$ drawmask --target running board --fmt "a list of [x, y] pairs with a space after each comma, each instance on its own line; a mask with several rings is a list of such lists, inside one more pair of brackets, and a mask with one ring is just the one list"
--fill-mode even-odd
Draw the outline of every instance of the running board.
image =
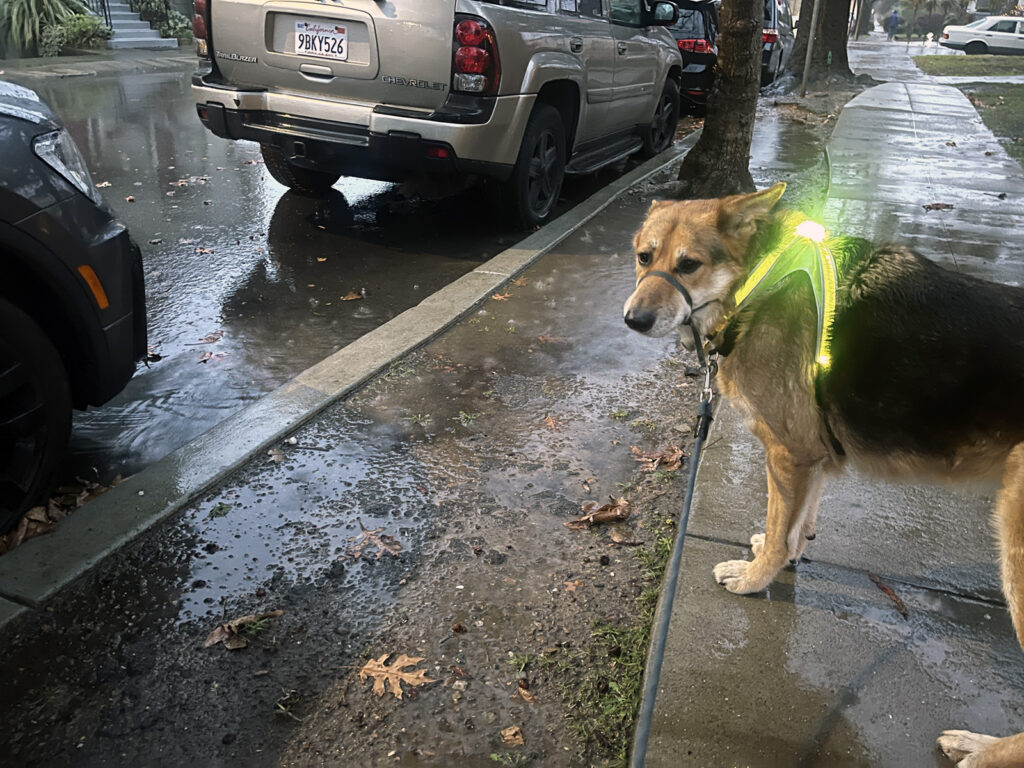
[[635, 135], [622, 136], [610, 143], [602, 145], [575, 155], [565, 169], [566, 175], [576, 175], [592, 173], [605, 166], [628, 157], [642, 148], [643, 144], [642, 139]]

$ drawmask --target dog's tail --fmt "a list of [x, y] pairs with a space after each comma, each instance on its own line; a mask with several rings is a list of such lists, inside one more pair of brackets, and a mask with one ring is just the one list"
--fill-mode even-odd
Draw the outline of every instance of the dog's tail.
[[1003, 481], [996, 507], [1001, 553], [1001, 567], [1003, 587], [1018, 640], [1024, 650], [1024, 443], [1020, 443], [1011, 452], [1006, 464]]

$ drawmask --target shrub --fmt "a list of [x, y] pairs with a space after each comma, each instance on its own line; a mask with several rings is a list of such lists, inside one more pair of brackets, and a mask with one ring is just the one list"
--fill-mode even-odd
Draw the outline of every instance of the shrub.
[[193, 37], [191, 22], [186, 16], [174, 10], [171, 10], [166, 21], [160, 24], [159, 31], [161, 37], [167, 38], [190, 39]]
[[141, 20], [161, 24], [167, 20], [169, 15], [169, 11], [166, 0], [129, 0], [130, 7], [135, 12], [139, 14]]
[[[29, 53], [39, 50], [42, 44], [43, 29], [59, 26], [70, 17], [77, 13], [85, 14], [88, 10], [76, 0], [0, 0], [0, 40], [6, 35], [14, 45]], [[48, 43], [50, 48], [59, 33], [53, 32]]]
[[106, 40], [112, 36], [112, 30], [103, 24], [96, 16], [81, 14], [75, 14], [63, 25], [67, 31], [66, 46], [74, 48], [90, 48], [103, 47]]
[[42, 30], [38, 47], [38, 52], [41, 57], [52, 57], [59, 56], [62, 49], [65, 45], [67, 40], [67, 28], [62, 24], [45, 26]]

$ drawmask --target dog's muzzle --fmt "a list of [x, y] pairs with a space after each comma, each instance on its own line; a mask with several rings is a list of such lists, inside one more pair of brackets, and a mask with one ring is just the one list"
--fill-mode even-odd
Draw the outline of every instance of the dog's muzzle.
[[[685, 325], [691, 324], [695, 312], [713, 303], [718, 300], [710, 300], [700, 305], [695, 306], [692, 297], [684, 285], [672, 274], [658, 270], [651, 270], [636, 283], [637, 288], [645, 280], [651, 277], [659, 277], [665, 280], [682, 295], [690, 310], [687, 320], [681, 324]], [[624, 315], [624, 320], [628, 327], [641, 333], [649, 331], [655, 325], [657, 314], [653, 309], [630, 310]]]

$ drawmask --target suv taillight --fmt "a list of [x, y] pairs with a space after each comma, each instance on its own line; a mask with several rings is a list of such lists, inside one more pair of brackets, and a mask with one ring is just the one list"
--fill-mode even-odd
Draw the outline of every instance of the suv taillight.
[[209, 38], [210, 14], [209, 4], [211, 0], [194, 0], [194, 13], [192, 21], [194, 35], [197, 55], [203, 58], [209, 58], [210, 54]]
[[475, 17], [457, 16], [454, 30], [452, 91], [482, 95], [496, 95], [500, 80], [500, 66], [495, 35], [492, 27], [485, 20]]
[[680, 50], [700, 54], [708, 54], [713, 53], [713, 49], [710, 43], [705, 39], [682, 39], [677, 41], [677, 46]]
[[763, 29], [762, 40], [764, 44], [772, 44], [778, 42], [779, 38], [779, 33], [777, 29]]

